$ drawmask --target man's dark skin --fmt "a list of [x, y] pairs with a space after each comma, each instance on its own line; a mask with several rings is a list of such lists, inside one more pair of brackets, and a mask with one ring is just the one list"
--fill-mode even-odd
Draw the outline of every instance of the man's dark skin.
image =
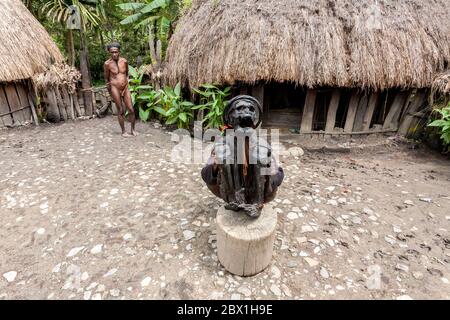
[[[137, 137], [137, 133], [135, 130], [135, 113], [133, 108], [131, 94], [128, 88], [128, 61], [120, 56], [120, 46], [117, 44], [108, 45], [108, 50], [111, 56], [111, 58], [104, 63], [104, 77], [109, 92], [119, 111], [118, 119], [122, 132], [122, 136], [126, 137], [132, 135]], [[125, 128], [125, 108], [127, 108], [129, 117], [131, 124], [131, 129], [130, 134], [126, 133]]]

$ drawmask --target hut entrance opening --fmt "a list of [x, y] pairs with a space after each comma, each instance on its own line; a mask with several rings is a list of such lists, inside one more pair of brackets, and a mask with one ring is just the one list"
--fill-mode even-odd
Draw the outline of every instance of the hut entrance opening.
[[301, 119], [302, 111], [306, 96], [306, 88], [295, 86], [295, 84], [271, 83], [264, 86], [264, 118], [263, 122], [265, 127], [289, 128], [296, 129], [300, 129], [300, 124], [299, 119]]

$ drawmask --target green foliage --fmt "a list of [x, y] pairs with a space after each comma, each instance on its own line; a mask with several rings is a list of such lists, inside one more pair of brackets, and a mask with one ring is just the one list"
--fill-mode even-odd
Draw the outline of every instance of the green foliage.
[[120, 22], [123, 25], [130, 25], [144, 35], [150, 30], [155, 33], [156, 39], [161, 41], [163, 50], [162, 55], [164, 58], [164, 53], [167, 47], [170, 36], [172, 32], [172, 24], [178, 19], [180, 14], [180, 10], [189, 4], [186, 0], [182, 1], [178, 0], [143, 0], [145, 1], [118, 4], [117, 6], [124, 11], [132, 13]]
[[67, 21], [70, 11], [70, 6], [74, 6], [78, 8], [81, 17], [81, 21], [85, 30], [87, 26], [91, 27], [95, 27], [99, 25], [105, 16], [105, 11], [103, 5], [106, 0], [45, 0], [41, 8], [42, 12], [46, 14], [53, 22], [57, 21], [63, 24]]
[[143, 67], [138, 68], [138, 69], [132, 66], [129, 66], [129, 89], [131, 94], [133, 106], [139, 110], [139, 117], [142, 121], [147, 122], [151, 115], [151, 113], [154, 109], [157, 96], [157, 92], [153, 88], [152, 86], [142, 84], [142, 82], [144, 75]]
[[158, 91], [157, 98], [156, 106], [154, 110], [163, 116], [166, 120], [166, 124], [169, 125], [176, 124], [178, 128], [188, 128], [190, 124], [194, 117], [194, 113], [192, 108], [194, 104], [188, 101], [183, 101], [181, 91], [181, 86], [179, 83], [173, 88], [167, 87]]
[[141, 87], [142, 81], [144, 74], [142, 67], [138, 69], [137, 69], [130, 65], [129, 68], [129, 89], [131, 93], [132, 102], [133, 106], [136, 106], [136, 98], [139, 93], [139, 90], [143, 89]]
[[230, 95], [231, 87], [227, 87], [222, 90], [216, 86], [208, 84], [204, 84], [198, 89], [193, 89], [200, 97], [200, 104], [192, 108], [195, 110], [201, 110], [206, 111], [206, 115], [203, 120], [203, 124], [206, 129], [211, 128], [220, 128], [223, 124], [223, 114], [227, 98]]
[[450, 104], [448, 104], [448, 106], [444, 108], [440, 109], [435, 109], [434, 113], [435, 112], [440, 114], [441, 119], [438, 119], [431, 122], [428, 126], [437, 128], [440, 130], [441, 138], [442, 139], [445, 146], [447, 146], [447, 152], [449, 152], [450, 150]]

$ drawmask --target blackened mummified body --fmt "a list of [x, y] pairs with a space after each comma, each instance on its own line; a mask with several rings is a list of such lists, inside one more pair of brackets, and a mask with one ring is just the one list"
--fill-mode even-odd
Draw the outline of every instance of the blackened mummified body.
[[210, 158], [207, 165], [202, 169], [202, 177], [211, 191], [226, 202], [226, 210], [243, 211], [248, 215], [255, 218], [259, 217], [264, 204], [270, 202], [275, 198], [277, 190], [283, 181], [284, 175], [283, 169], [277, 166], [270, 146], [267, 141], [257, 136], [255, 128], [259, 125], [262, 111], [258, 101], [251, 96], [238, 96], [229, 102], [224, 113], [224, 121], [228, 128], [225, 138], [216, 141]]

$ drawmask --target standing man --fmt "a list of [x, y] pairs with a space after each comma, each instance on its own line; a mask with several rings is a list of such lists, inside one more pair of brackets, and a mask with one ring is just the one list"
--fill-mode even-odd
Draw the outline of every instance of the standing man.
[[[135, 130], [135, 112], [132, 103], [131, 94], [128, 88], [128, 61], [120, 56], [120, 44], [116, 43], [112, 43], [107, 46], [108, 51], [112, 57], [104, 63], [104, 75], [108, 90], [112, 97], [119, 111], [118, 119], [122, 132], [122, 136], [126, 137], [133, 136], [137, 136], [137, 132]], [[131, 130], [129, 135], [125, 130], [125, 108], [127, 108], [131, 124]]]

